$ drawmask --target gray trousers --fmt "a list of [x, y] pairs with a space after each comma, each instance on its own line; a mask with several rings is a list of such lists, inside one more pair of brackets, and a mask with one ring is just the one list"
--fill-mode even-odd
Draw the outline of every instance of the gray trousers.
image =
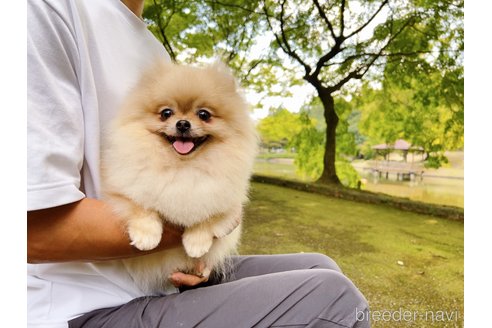
[[117, 307], [96, 310], [70, 321], [68, 327], [101, 328], [172, 328], [176, 327], [227, 328], [272, 327], [370, 327], [367, 301], [350, 280], [342, 274], [337, 264], [324, 254], [296, 254], [244, 256], [233, 257], [233, 273], [225, 282], [217, 283], [212, 281], [206, 285], [162, 297], [142, 297]]

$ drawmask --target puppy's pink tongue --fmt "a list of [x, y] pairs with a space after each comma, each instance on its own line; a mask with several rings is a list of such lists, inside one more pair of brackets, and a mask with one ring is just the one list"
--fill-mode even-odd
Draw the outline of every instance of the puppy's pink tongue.
[[194, 143], [190, 141], [187, 141], [177, 140], [172, 144], [175, 150], [180, 154], [185, 155], [189, 153], [194, 147]]

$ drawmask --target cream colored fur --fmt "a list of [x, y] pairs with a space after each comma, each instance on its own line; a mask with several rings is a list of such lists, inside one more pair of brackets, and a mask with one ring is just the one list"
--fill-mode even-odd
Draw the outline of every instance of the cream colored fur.
[[[144, 292], [151, 294], [161, 293], [170, 287], [167, 276], [176, 271], [193, 272], [197, 259], [204, 260], [206, 268], [202, 274], [208, 275], [212, 269], [223, 272], [228, 256], [235, 252], [240, 238], [242, 208], [248, 198], [249, 180], [257, 147], [257, 138], [247, 105], [228, 69], [221, 64], [200, 68], [163, 63], [159, 63], [148, 71], [127, 98], [105, 137], [102, 156], [103, 195], [124, 220], [133, 246], [143, 250], [154, 249], [160, 242], [163, 226], [162, 221], [167, 221], [185, 228], [183, 236], [183, 247], [125, 260], [125, 264], [135, 281]], [[175, 134], [177, 120], [191, 121], [191, 135], [198, 137], [208, 135], [209, 139], [188, 155], [179, 155], [165, 136]], [[213, 116], [206, 123], [196, 115], [200, 108], [206, 108]], [[159, 114], [164, 108], [171, 108], [174, 112], [173, 117], [163, 120]]]

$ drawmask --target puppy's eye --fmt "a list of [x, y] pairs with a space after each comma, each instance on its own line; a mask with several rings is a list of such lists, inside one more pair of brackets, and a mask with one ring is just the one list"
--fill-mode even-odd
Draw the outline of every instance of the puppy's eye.
[[200, 109], [197, 113], [198, 117], [202, 120], [204, 121], [208, 121], [211, 117], [211, 113], [204, 109]]
[[166, 108], [160, 112], [161, 120], [165, 120], [172, 116], [173, 114], [173, 110], [169, 108]]

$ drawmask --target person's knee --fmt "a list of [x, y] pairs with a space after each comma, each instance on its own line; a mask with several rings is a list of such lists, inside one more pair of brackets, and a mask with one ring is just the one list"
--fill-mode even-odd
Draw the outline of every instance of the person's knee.
[[361, 304], [366, 302], [365, 298], [362, 295], [358, 289], [350, 279], [342, 273], [332, 270], [316, 269], [312, 271], [313, 273], [313, 278], [319, 286], [318, 288], [324, 289], [328, 293], [332, 294], [337, 293], [354, 299], [354, 303], [358, 303], [360, 299]]
[[[339, 272], [331, 270], [313, 270], [314, 278], [316, 281], [318, 291], [323, 295], [331, 295], [325, 298], [326, 305], [325, 311], [318, 317], [328, 320], [338, 320], [349, 327], [370, 327], [368, 315], [369, 311], [369, 306], [367, 301], [363, 295], [355, 285], [346, 276]], [[322, 302], [324, 300], [318, 300]]]
[[334, 270], [340, 272], [342, 272], [340, 268], [334, 260], [324, 254], [320, 253], [306, 253], [305, 255], [304, 253], [305, 259], [308, 263], [309, 261], [309, 266], [307, 266], [311, 269], [327, 269]]

